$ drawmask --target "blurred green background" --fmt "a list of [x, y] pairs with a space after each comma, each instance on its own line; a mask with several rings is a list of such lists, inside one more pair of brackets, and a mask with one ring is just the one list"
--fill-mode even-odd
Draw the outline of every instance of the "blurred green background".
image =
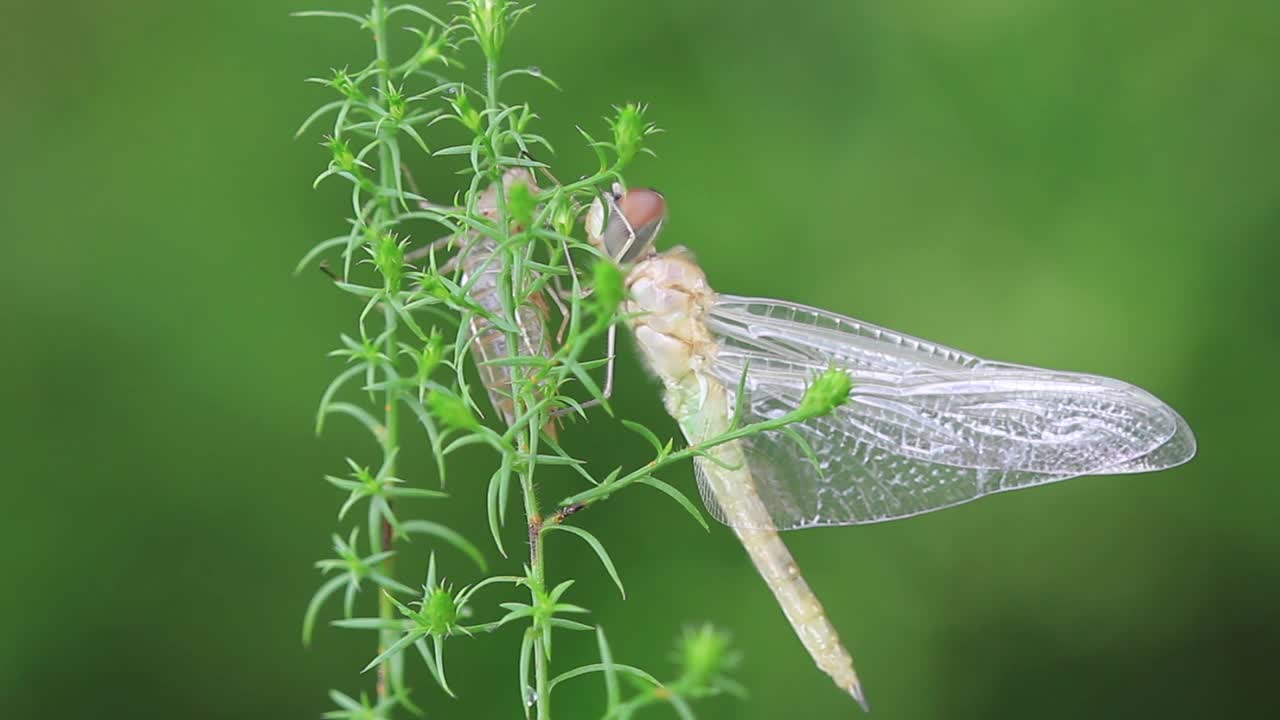
[[[897, 523], [794, 533], [787, 538], [857, 659], [877, 718], [1246, 717], [1272, 695], [1280, 635], [1280, 529], [1272, 450], [1280, 343], [1280, 85], [1280, 5], [1274, 2], [924, 1], [743, 2], [548, 0], [521, 24], [508, 51], [512, 64], [539, 64], [565, 92], [527, 85], [565, 177], [589, 167], [572, 125], [599, 129], [611, 103], [644, 99], [666, 132], [629, 178], [664, 190], [673, 208], [664, 243], [693, 247], [718, 289], [811, 303], [1000, 359], [1100, 373], [1140, 384], [1182, 411], [1198, 434], [1201, 454], [1191, 465], [1158, 475], [1076, 480]], [[326, 158], [317, 136], [290, 142], [296, 124], [328, 95], [300, 79], [367, 59], [366, 39], [344, 22], [288, 19], [306, 0], [219, 2], [10, 3], [1, 28], [4, 274], [5, 484], [0, 536], [8, 562], [0, 598], [0, 716], [15, 718], [311, 718], [328, 708], [327, 687], [358, 693], [371, 648], [366, 635], [324, 628], [310, 651], [299, 646], [299, 618], [318, 577], [310, 562], [327, 555], [339, 495], [319, 478], [371, 447], [340, 420], [318, 441], [311, 433], [313, 406], [338, 365], [324, 355], [353, 324], [351, 304], [318, 274], [289, 275], [296, 258], [341, 227], [345, 190], [309, 188]], [[710, 619], [734, 632], [751, 701], [718, 699], [699, 706], [703, 718], [853, 717], [857, 710], [811, 663], [728, 531], [704, 532], [657, 493], [636, 491], [581, 517], [609, 545], [630, 592], [622, 602], [587, 550], [563, 539], [552, 546], [551, 574], [581, 579], [574, 591], [609, 631], [617, 658], [669, 677], [670, 644], [683, 625]], [[455, 702], [426, 689], [431, 717], [516, 717], [516, 631], [450, 645]], [[478, 454], [454, 471], [453, 500], [428, 508], [479, 543], [485, 540], [481, 483], [490, 459]], [[645, 460], [643, 444], [603, 418], [564, 435], [600, 471]], [[621, 413], [673, 432], [650, 381], [626, 352], [616, 401]], [[557, 696], [560, 718], [591, 717], [603, 697], [598, 681], [579, 680]], [[455, 163], [416, 161], [428, 193], [447, 192]], [[557, 667], [591, 661], [594, 644], [586, 637], [559, 641]], [[446, 573], [462, 583], [473, 570], [445, 550]], [[548, 498], [574, 486], [569, 476], [545, 474]], [[689, 490], [692, 472], [680, 467], [664, 477]], [[328, 8], [363, 11], [363, 1], [333, 0]]]

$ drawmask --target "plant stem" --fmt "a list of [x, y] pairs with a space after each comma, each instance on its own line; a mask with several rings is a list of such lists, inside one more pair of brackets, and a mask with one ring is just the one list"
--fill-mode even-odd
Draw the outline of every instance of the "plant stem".
[[[519, 309], [524, 293], [524, 272], [515, 249], [508, 242], [511, 229], [506, 206], [506, 190], [503, 183], [504, 170], [499, 161], [502, 154], [500, 125], [495, 120], [500, 110], [499, 97], [499, 57], [487, 54], [485, 79], [487, 130], [487, 142], [492, 160], [493, 181], [497, 184], [496, 203], [498, 232], [496, 237], [507, 273], [509, 294], [503, 296], [503, 306], [510, 327], [520, 327]], [[534, 460], [537, 437], [546, 420], [545, 411], [529, 423], [527, 433], [516, 433], [517, 453], [527, 460], [520, 464], [519, 476], [530, 545], [531, 600], [536, 607], [540, 602], [539, 593], [545, 591], [545, 558], [540, 546], [542, 523], [534, 480]], [[537, 720], [550, 720], [551, 714], [547, 679], [549, 671], [545, 648], [539, 638], [534, 647]], [[518, 392], [514, 381], [512, 387], [514, 417], [521, 417], [526, 411], [524, 393]], [[508, 331], [507, 336], [508, 347], [515, 353], [520, 347], [521, 339], [518, 333]], [[521, 372], [512, 372], [513, 378], [520, 375], [526, 383], [531, 379]]]
[[559, 503], [563, 507], [588, 506], [608, 498], [614, 493], [629, 485], [649, 476], [655, 471], [667, 465], [700, 455], [711, 448], [756, 434], [780, 429], [787, 425], [808, 419], [814, 415], [797, 410], [775, 419], [763, 421], [739, 427], [714, 438], [687, 447], [681, 450], [664, 454], [634, 471], [610, 483], [602, 484], [583, 492], [564, 499]]
[[537, 716], [538, 720], [551, 720], [550, 694], [547, 689], [548, 669], [542, 642], [539, 638], [534, 644], [535, 664], [535, 691], [538, 711]]
[[[385, 396], [382, 447], [384, 459], [394, 457], [398, 450], [398, 421], [397, 374], [394, 368], [394, 359], [398, 351], [396, 332], [398, 323], [395, 312], [388, 304], [384, 304], [385, 332], [385, 354], [389, 359], [386, 369], [387, 388]], [[388, 97], [392, 86], [389, 73], [385, 0], [373, 0], [371, 20], [375, 42], [378, 82], [384, 98]], [[396, 187], [395, 179], [399, 169], [395, 167], [389, 142], [394, 142], [386, 128], [379, 131], [382, 136], [378, 147], [380, 188]], [[376, 198], [373, 227], [382, 228], [390, 225], [395, 199], [387, 196]], [[394, 533], [389, 521], [383, 518], [380, 537], [373, 539], [376, 553], [392, 550]], [[391, 663], [383, 663], [378, 669], [376, 696], [379, 702], [385, 700], [389, 693], [388, 673]], [[379, 597], [379, 618], [390, 621], [394, 616], [394, 609], [388, 597], [383, 592]], [[379, 654], [397, 639], [394, 631], [384, 630], [379, 633]], [[381, 571], [389, 577], [393, 576], [393, 565], [391, 557], [381, 562]], [[386, 472], [393, 477], [396, 471], [392, 465]]]

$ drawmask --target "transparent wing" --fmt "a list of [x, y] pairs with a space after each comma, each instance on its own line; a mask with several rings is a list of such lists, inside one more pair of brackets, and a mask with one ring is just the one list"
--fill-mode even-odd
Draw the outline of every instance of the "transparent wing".
[[[1166, 404], [1137, 387], [1109, 378], [995, 362], [817, 309], [775, 300], [721, 296], [709, 314], [708, 324], [721, 345], [712, 371], [733, 394], [745, 372], [744, 423], [778, 417], [796, 408], [811, 377], [833, 365], [852, 374], [854, 385], [850, 401], [832, 414], [792, 426], [803, 443], [783, 432], [755, 436], [744, 442], [749, 469], [777, 529], [867, 523], [905, 517], [955, 505], [990, 494], [1090, 474], [1145, 472], [1179, 465], [1195, 455], [1195, 440], [1185, 421]], [[712, 501], [708, 509], [723, 521]]]

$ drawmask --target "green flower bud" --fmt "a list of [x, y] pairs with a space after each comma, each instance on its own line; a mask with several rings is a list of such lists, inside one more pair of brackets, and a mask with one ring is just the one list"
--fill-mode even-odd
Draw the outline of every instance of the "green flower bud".
[[443, 337], [437, 328], [433, 328], [430, 337], [418, 356], [417, 360], [418, 372], [418, 378], [420, 382], [425, 382], [438, 366], [443, 359]]
[[450, 101], [457, 117], [463, 125], [476, 134], [483, 134], [483, 129], [480, 113], [471, 104], [465, 90], [460, 89]]
[[373, 254], [375, 263], [384, 280], [384, 287], [389, 292], [398, 292], [401, 286], [405, 264], [404, 257], [404, 248], [394, 235], [386, 234], [378, 237], [374, 242]]
[[613, 143], [616, 149], [620, 166], [627, 166], [642, 149], [645, 137], [657, 131], [656, 127], [645, 122], [644, 115], [647, 107], [634, 103], [630, 103], [616, 109], [616, 115], [610, 122], [613, 133]]
[[417, 31], [421, 38], [422, 42], [421, 46], [414, 58], [413, 63], [415, 69], [439, 61], [449, 65], [449, 59], [444, 53], [444, 49], [448, 40], [448, 34], [441, 34], [437, 36], [436, 29], [432, 28], [425, 33]]
[[519, 8], [515, 8], [509, 0], [465, 0], [464, 4], [467, 10], [467, 20], [484, 55], [491, 60], [496, 60], [501, 54], [510, 25], [519, 14]]
[[347, 73], [345, 69], [334, 71], [333, 78], [329, 81], [329, 85], [346, 97], [354, 101], [364, 101], [364, 95], [355, 80]]
[[454, 395], [437, 390], [433, 390], [427, 395], [426, 403], [430, 412], [448, 428], [468, 430], [478, 428], [479, 424], [464, 401]]
[[[531, 108], [526, 104], [520, 114], [515, 121], [515, 127], [517, 132], [523, 134], [528, 128], [532, 120], [539, 117], [531, 111]], [[531, 72], [536, 72], [540, 78], [540, 72], [535, 68], [530, 68]]]
[[809, 418], [829, 413], [847, 401], [853, 385], [852, 379], [848, 373], [832, 368], [819, 375], [807, 389], [801, 401], [798, 411]]
[[451, 593], [442, 588], [435, 588], [427, 591], [422, 602], [422, 616], [426, 621], [428, 630], [435, 635], [444, 635], [449, 633], [456, 624], [459, 616], [459, 609]]
[[597, 260], [593, 267], [593, 290], [597, 305], [597, 309], [601, 317], [606, 320], [611, 319], [623, 300], [625, 291], [622, 272], [614, 263], [606, 260]]
[[571, 236], [577, 221], [577, 212], [568, 196], [562, 194], [555, 197], [550, 213], [551, 223], [554, 230], [561, 235]]
[[357, 162], [356, 158], [345, 141], [337, 137], [331, 137], [325, 143], [332, 153], [333, 163], [340, 169], [348, 173], [352, 173], [356, 172]]
[[405, 117], [407, 106], [405, 97], [399, 88], [391, 87], [386, 94], [387, 112], [393, 120], [400, 121]]
[[445, 300], [452, 297], [452, 293], [448, 287], [443, 283], [439, 276], [432, 274], [424, 274], [421, 280], [420, 293], [425, 296], [434, 298], [438, 300]]
[[732, 668], [737, 663], [737, 657], [731, 650], [731, 639], [728, 633], [721, 631], [708, 623], [696, 629], [686, 629], [678, 643], [677, 653], [677, 662], [682, 670], [682, 679], [687, 680], [695, 690], [705, 690], [710, 688], [714, 679]]
[[507, 208], [516, 226], [521, 229], [526, 229], [531, 225], [536, 206], [536, 198], [527, 183], [517, 180], [508, 190], [508, 201]]

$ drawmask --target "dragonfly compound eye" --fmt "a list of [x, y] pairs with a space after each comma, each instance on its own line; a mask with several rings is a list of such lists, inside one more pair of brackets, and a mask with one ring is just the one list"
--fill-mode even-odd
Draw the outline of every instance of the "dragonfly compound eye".
[[627, 221], [634, 236], [631, 246], [623, 250], [622, 262], [630, 262], [648, 254], [666, 219], [666, 206], [664, 196], [656, 190], [648, 189], [634, 189], [627, 192], [618, 204], [622, 214]]

